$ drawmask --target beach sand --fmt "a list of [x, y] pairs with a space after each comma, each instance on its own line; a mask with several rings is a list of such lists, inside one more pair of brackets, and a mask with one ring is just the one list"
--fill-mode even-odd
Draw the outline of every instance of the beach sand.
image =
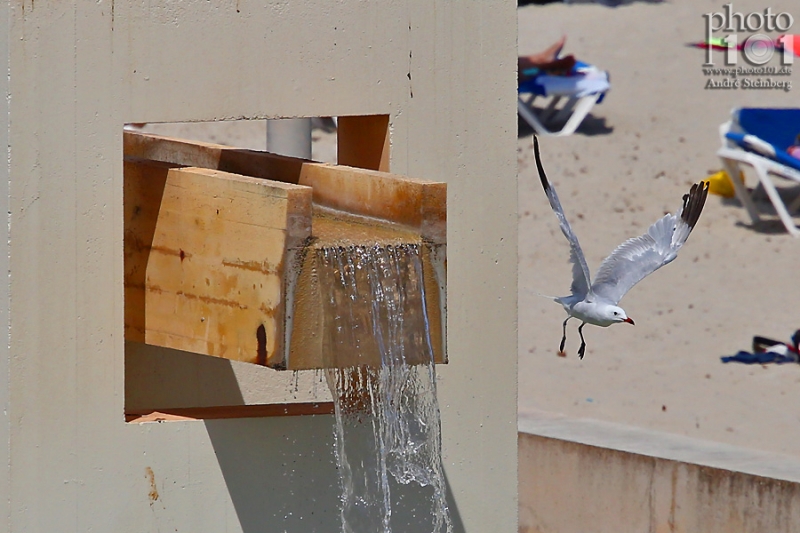
[[[608, 328], [584, 327], [588, 347], [585, 359], [578, 360], [578, 321], [570, 321], [565, 358], [557, 356], [564, 313], [560, 306], [538, 294], [567, 295], [571, 279], [567, 245], [538, 181], [531, 151], [531, 129], [521, 125], [519, 140], [519, 412], [537, 411], [604, 420], [785, 454], [800, 455], [800, 365], [760, 365], [722, 364], [719, 357], [750, 349], [753, 334], [786, 340], [800, 325], [800, 239], [791, 238], [779, 222], [768, 222], [754, 229], [739, 202], [710, 195], [698, 225], [676, 261], [641, 282], [620, 303], [637, 326], [622, 324]], [[720, 10], [723, 2], [636, 3], [612, 9], [594, 4], [527, 6], [519, 9], [519, 54], [542, 50], [564, 33], [569, 37], [563, 52], [610, 71], [612, 88], [604, 102], [594, 108], [582, 129], [567, 138], [540, 138], [544, 165], [594, 272], [602, 259], [626, 238], [639, 235], [663, 213], [675, 211], [691, 184], [722, 168], [715, 154], [720, 145], [718, 129], [736, 106], [785, 107], [800, 105], [800, 75], [791, 75], [793, 90], [707, 90], [701, 67], [706, 52], [683, 45], [704, 39], [704, 13]], [[763, 2], [735, 1], [735, 12], [764, 11]], [[772, 2], [772, 13], [788, 12], [800, 16], [794, 1]], [[751, 173], [747, 184], [756, 184]]]

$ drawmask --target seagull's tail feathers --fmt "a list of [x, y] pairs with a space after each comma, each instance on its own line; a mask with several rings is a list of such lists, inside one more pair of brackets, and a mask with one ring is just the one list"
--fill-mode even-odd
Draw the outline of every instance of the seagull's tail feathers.
[[[547, 295], [541, 293], [537, 293], [541, 296], [551, 300], [562, 306], [567, 313], [569, 313], [569, 309], [575, 302], [575, 295], [565, 296], [560, 297]], [[578, 298], [579, 301], [582, 298]]]
[[561, 297], [552, 296], [544, 294], [540, 292], [537, 292], [538, 295], [545, 298], [558, 302], [559, 302], [560, 298]]
[[561, 304], [564, 297], [553, 296], [545, 294], [542, 293], [537, 290], [530, 288], [525, 288], [525, 290], [529, 293], [534, 293], [534, 292], [539, 296], [556, 302]]

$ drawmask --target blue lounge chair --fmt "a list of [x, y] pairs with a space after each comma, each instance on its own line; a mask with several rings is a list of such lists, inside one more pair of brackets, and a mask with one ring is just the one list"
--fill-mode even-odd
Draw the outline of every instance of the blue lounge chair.
[[753, 222], [758, 223], [761, 219], [753, 201], [753, 195], [763, 189], [788, 232], [795, 237], [800, 237], [800, 232], [790, 214], [800, 208], [800, 196], [787, 208], [772, 180], [772, 175], [800, 184], [800, 159], [790, 156], [786, 150], [794, 144], [800, 132], [800, 109], [790, 108], [778, 109], [756, 108], [737, 108], [732, 111], [732, 119], [719, 127], [722, 146], [717, 152], [729, 176], [735, 177], [740, 175], [742, 164], [752, 167], [759, 180], [759, 185], [751, 194], [739, 179], [732, 179], [737, 196], [746, 209]]
[[[567, 75], [555, 75], [531, 69], [521, 72], [523, 79], [518, 85], [518, 113], [539, 135], [565, 136], [573, 133], [596, 103], [600, 103], [610, 88], [608, 73], [586, 63], [577, 62]], [[551, 99], [542, 107], [534, 106], [534, 102], [538, 99]], [[563, 124], [559, 130], [547, 128], [552, 125]], [[559, 107], [562, 100], [563, 104]]]

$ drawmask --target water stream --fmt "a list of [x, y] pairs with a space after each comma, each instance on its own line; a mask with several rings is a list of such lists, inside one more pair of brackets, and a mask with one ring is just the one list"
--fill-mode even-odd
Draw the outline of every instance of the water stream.
[[[326, 318], [325, 341], [326, 375], [335, 401], [336, 421], [336, 454], [342, 487], [341, 516], [343, 532], [347, 533], [409, 531], [452, 532], [452, 526], [446, 501], [446, 488], [441, 459], [440, 415], [436, 393], [436, 380], [423, 281], [423, 268], [420, 246], [414, 243], [388, 246], [366, 246], [331, 247], [319, 251], [319, 282], [324, 294]], [[341, 367], [342, 357], [346, 361], [370, 360], [379, 364]]]

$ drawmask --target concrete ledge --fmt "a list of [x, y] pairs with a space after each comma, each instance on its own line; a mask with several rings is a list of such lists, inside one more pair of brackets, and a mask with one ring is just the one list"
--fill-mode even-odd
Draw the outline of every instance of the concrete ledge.
[[792, 532], [800, 528], [800, 459], [594, 420], [560, 418], [541, 414], [519, 414], [519, 530], [524, 533], [589, 532], [664, 532]]

